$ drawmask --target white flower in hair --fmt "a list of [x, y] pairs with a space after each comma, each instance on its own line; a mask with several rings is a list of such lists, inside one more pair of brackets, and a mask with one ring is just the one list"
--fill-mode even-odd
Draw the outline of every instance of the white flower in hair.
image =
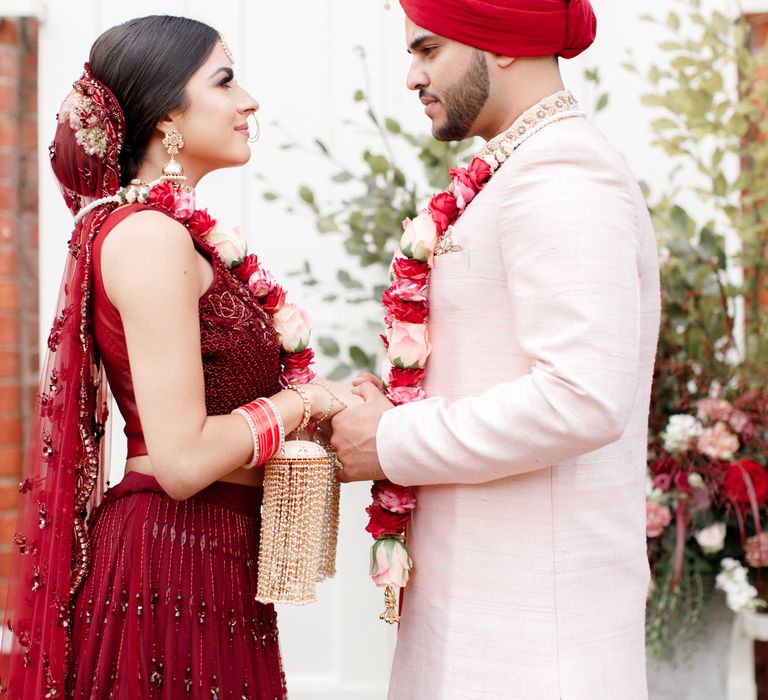
[[74, 89], [65, 100], [59, 114], [59, 122], [63, 124], [68, 122], [70, 127], [75, 133], [76, 142], [81, 146], [88, 155], [94, 155], [100, 158], [104, 158], [107, 151], [108, 140], [106, 132], [97, 115], [98, 111], [94, 102]]

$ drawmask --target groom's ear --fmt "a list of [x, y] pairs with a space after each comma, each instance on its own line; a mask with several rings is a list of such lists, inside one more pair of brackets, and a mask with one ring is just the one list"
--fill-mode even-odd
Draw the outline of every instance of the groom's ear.
[[500, 68], [505, 68], [509, 66], [516, 61], [515, 57], [504, 56], [500, 54], [495, 54], [491, 53], [491, 60]]

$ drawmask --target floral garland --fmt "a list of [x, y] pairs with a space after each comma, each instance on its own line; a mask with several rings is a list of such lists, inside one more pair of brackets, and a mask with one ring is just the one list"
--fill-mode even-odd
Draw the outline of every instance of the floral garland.
[[[383, 374], [387, 398], [396, 405], [426, 399], [423, 385], [426, 364], [431, 351], [428, 326], [429, 306], [429, 280], [435, 256], [452, 250], [452, 227], [473, 199], [484, 187], [500, 164], [497, 160], [474, 158], [467, 168], [452, 168], [450, 190], [435, 195], [424, 210], [415, 219], [403, 221], [404, 232], [390, 269], [391, 286], [383, 293], [386, 333], [382, 338], [387, 354], [387, 366]], [[366, 509], [370, 519], [366, 529], [375, 539], [371, 552], [370, 575], [377, 586], [385, 588], [386, 609], [379, 617], [390, 624], [400, 620], [394, 609], [394, 588], [406, 587], [413, 564], [406, 547], [405, 538], [408, 523], [416, 505], [414, 488], [400, 486], [385, 480], [374, 483], [372, 490], [373, 503]]]
[[[386, 333], [382, 337], [387, 353], [387, 365], [383, 373], [387, 397], [396, 405], [425, 399], [426, 395], [422, 386], [428, 358], [431, 352], [428, 328], [429, 302], [429, 280], [435, 257], [458, 249], [453, 238], [453, 227], [466, 208], [499, 168], [527, 139], [553, 123], [577, 116], [585, 116], [573, 95], [564, 90], [546, 98], [523, 113], [505, 132], [490, 140], [466, 168], [451, 168], [449, 190], [435, 195], [415, 219], [403, 221], [404, 232], [390, 269], [391, 286], [383, 293]], [[388, 623], [396, 622], [394, 587], [406, 587], [412, 565], [405, 543], [406, 528], [416, 504], [414, 489], [395, 485], [386, 480], [374, 484], [372, 489], [373, 503], [366, 510], [370, 518], [367, 530], [375, 539], [371, 552], [370, 574], [378, 587], [385, 587], [386, 608], [380, 617]]]
[[194, 192], [162, 180], [150, 184], [132, 185], [119, 191], [114, 199], [123, 204], [141, 203], [160, 209], [170, 214], [187, 228], [190, 233], [205, 241], [212, 248], [234, 275], [249, 291], [252, 297], [272, 319], [280, 341], [281, 349], [281, 371], [279, 381], [282, 388], [294, 383], [308, 383], [316, 378], [313, 368], [314, 352], [310, 346], [311, 324], [307, 312], [294, 304], [286, 303], [286, 291], [260, 263], [256, 255], [248, 253], [247, 244], [238, 228], [229, 230], [218, 227], [215, 219], [211, 217], [206, 209], [197, 209]]

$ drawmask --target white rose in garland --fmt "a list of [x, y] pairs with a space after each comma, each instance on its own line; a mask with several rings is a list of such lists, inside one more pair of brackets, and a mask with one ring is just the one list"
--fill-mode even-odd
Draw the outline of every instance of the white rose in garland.
[[274, 325], [279, 336], [282, 348], [288, 353], [297, 353], [303, 351], [309, 344], [311, 329], [311, 323], [309, 313], [294, 304], [288, 303], [274, 315]]

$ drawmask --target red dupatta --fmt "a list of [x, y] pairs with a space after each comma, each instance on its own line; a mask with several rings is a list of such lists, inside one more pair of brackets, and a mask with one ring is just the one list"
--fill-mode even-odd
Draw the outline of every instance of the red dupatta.
[[119, 155], [126, 132], [122, 110], [111, 92], [91, 75], [87, 63], [82, 77], [76, 82], [60, 109], [55, 139], [50, 149], [51, 163], [68, 206], [74, 215], [87, 206], [94, 207], [74, 226], [41, 378], [20, 485], [19, 513], [2, 634], [2, 661], [0, 665], [0, 690], [13, 698], [63, 698], [68, 667], [70, 618], [73, 598], [89, 567], [89, 550], [85, 521], [103, 496], [105, 477], [104, 433], [108, 412], [108, 390], [91, 332], [90, 305], [93, 240], [115, 204], [97, 201], [114, 195], [119, 188]]

